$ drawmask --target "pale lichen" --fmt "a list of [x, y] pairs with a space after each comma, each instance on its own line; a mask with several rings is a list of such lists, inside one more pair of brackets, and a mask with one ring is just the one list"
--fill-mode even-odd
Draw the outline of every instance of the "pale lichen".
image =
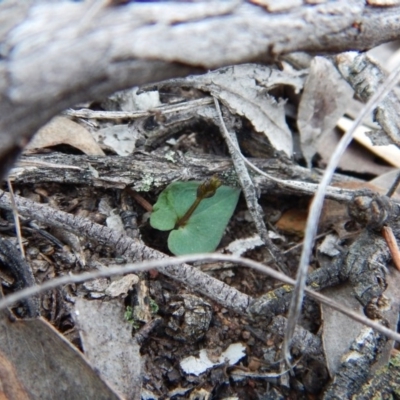
[[174, 159], [175, 152], [173, 151], [168, 151], [165, 155], [166, 160], [171, 162], [175, 164], [178, 161]]
[[147, 173], [143, 175], [142, 179], [135, 183], [133, 187], [136, 191], [141, 192], [148, 192], [153, 189], [162, 185], [163, 185], [163, 183], [161, 179], [153, 176]]
[[225, 171], [220, 174], [219, 175], [224, 185], [235, 187], [240, 187], [240, 184], [238, 180], [237, 174], [234, 168], [233, 167]]

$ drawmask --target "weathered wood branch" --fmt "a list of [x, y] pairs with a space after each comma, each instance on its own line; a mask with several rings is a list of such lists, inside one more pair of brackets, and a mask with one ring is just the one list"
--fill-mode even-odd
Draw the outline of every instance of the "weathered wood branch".
[[130, 4], [116, 7], [104, 5], [93, 12], [86, 3], [41, 3], [15, 2], [10, 0], [0, 4], [0, 142], [0, 177], [4, 174], [26, 143], [38, 128], [60, 111], [81, 101], [100, 97], [123, 88], [202, 71], [198, 67], [209, 68], [250, 61], [269, 62], [281, 55], [296, 51], [333, 53], [353, 49], [363, 50], [399, 37], [397, 26], [400, 14], [400, 7], [374, 8], [367, 6], [361, 0], [329, 2], [318, 5], [305, 5], [279, 14], [269, 13], [261, 7], [244, 2], [233, 2]]
[[[10, 180], [17, 184], [53, 182], [121, 189], [132, 187], [139, 191], [148, 191], [156, 189], [161, 189], [173, 181], [198, 180], [204, 180], [216, 174], [227, 184], [233, 185], [238, 184], [237, 176], [230, 158], [203, 154], [187, 154], [181, 157], [178, 153], [173, 156], [173, 160], [153, 154], [143, 153], [136, 153], [130, 157], [73, 155], [58, 153], [22, 156], [20, 164], [10, 172]], [[273, 177], [286, 180], [314, 183], [318, 182], [320, 174], [317, 170], [312, 170], [295, 165], [288, 160], [273, 158], [268, 159], [250, 159], [256, 166]], [[287, 187], [260, 175], [256, 174], [253, 179], [263, 193], [276, 194], [304, 194], [300, 188]], [[336, 174], [334, 181], [338, 182], [347, 178]]]

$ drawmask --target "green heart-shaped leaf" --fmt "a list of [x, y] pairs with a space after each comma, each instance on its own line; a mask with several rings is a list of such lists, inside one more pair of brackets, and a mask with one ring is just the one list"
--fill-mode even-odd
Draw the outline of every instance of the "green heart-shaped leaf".
[[202, 182], [176, 182], [169, 185], [160, 195], [154, 207], [150, 219], [150, 223], [153, 228], [165, 231], [172, 230], [168, 239], [168, 246], [171, 252], [176, 255], [190, 254], [215, 251], [223, 235], [225, 229], [235, 209], [240, 193], [239, 189], [226, 186], [220, 186], [212, 197], [203, 199], [188, 220], [183, 226], [176, 227], [177, 223], [186, 213], [196, 200], [197, 196], [197, 190]]

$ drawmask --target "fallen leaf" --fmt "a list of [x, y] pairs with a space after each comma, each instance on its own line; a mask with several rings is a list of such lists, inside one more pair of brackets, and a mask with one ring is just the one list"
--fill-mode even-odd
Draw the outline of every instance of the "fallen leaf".
[[[342, 171], [349, 171], [354, 173], [379, 175], [389, 171], [393, 168], [384, 164], [376, 160], [376, 156], [365, 149], [364, 147], [353, 141], [348, 147], [339, 162], [338, 169]], [[318, 144], [318, 153], [321, 158], [316, 165], [320, 168], [325, 168], [332, 154], [332, 149], [336, 148], [342, 136], [338, 129], [335, 129], [331, 134], [322, 136]]]
[[113, 297], [117, 297], [126, 295], [131, 288], [139, 282], [139, 278], [137, 275], [133, 274], [128, 274], [121, 278], [114, 281], [110, 284], [106, 290], [106, 295]]
[[[354, 320], [330, 307], [322, 305], [323, 332], [322, 336], [324, 351], [328, 369], [332, 378], [335, 375], [341, 363], [341, 358], [344, 353], [349, 350], [350, 345], [360, 332], [364, 325]], [[363, 308], [354, 295], [352, 286], [347, 282], [341, 285], [323, 290], [322, 294], [333, 300], [345, 305], [350, 310], [363, 314]]]
[[58, 116], [54, 118], [37, 132], [31, 142], [27, 145], [26, 149], [39, 149], [63, 144], [67, 144], [78, 149], [88, 155], [100, 155], [104, 156], [105, 154], [95, 140], [90, 132], [82, 126], [75, 122], [63, 116]]
[[[334, 376], [340, 365], [342, 356], [348, 351], [350, 345], [360, 333], [364, 327], [364, 325], [333, 309], [321, 303], [322, 308], [323, 330], [322, 338], [328, 368], [331, 376]], [[388, 323], [389, 328], [396, 330], [398, 324], [400, 300], [398, 289], [400, 282], [400, 273], [393, 268], [390, 268], [387, 278], [387, 287], [381, 298], [385, 300], [385, 304], [380, 308], [380, 312], [384, 318]], [[324, 289], [322, 293], [333, 300], [345, 305], [353, 311], [363, 314], [363, 308], [354, 295], [354, 291], [349, 282], [332, 288]], [[377, 362], [373, 365], [374, 370], [388, 363], [391, 351], [393, 347], [393, 341], [389, 340], [385, 346]]]
[[277, 100], [268, 94], [268, 90], [280, 85], [288, 85], [293, 86], [296, 92], [300, 91], [303, 85], [304, 71], [296, 72], [276, 69], [265, 66], [253, 64], [244, 64], [219, 69], [204, 75], [187, 77], [186, 81], [196, 88], [209, 92], [220, 100], [229, 108], [232, 113], [243, 116], [248, 119], [258, 132], [265, 134], [274, 149], [282, 151], [288, 156], [292, 156], [292, 134], [286, 123], [284, 106], [285, 100]]
[[124, 318], [124, 307], [121, 301], [115, 300], [110, 301], [90, 300], [78, 298], [75, 303], [75, 318], [79, 327], [84, 353], [99, 373], [101, 377], [120, 393], [129, 399], [140, 399], [141, 385], [141, 372], [140, 347], [132, 336], [132, 327]]
[[319, 140], [323, 135], [330, 134], [340, 117], [344, 114], [349, 100], [352, 99], [353, 91], [350, 86], [341, 76], [337, 70], [330, 61], [323, 57], [315, 57], [311, 62], [309, 75], [305, 81], [304, 88], [299, 105], [297, 123], [300, 133], [300, 138], [303, 155], [310, 168], [312, 159], [316, 153]]
[[106, 146], [117, 154], [121, 156], [126, 156], [130, 155], [134, 152], [135, 148], [136, 142], [139, 136], [139, 132], [134, 126], [126, 125], [115, 125], [106, 127], [97, 131], [93, 134], [97, 141], [102, 144]]
[[[357, 128], [353, 136], [356, 141], [368, 149], [372, 153], [377, 156], [381, 158], [391, 165], [397, 168], [400, 168], [400, 150], [397, 146], [393, 144], [383, 145], [375, 145], [372, 140], [367, 134], [371, 131], [371, 129], [362, 125]], [[345, 132], [353, 125], [353, 121], [348, 118], [342, 117], [337, 125]]]
[[[17, 390], [19, 385], [24, 388], [30, 399], [82, 399], [82, 394], [91, 399], [118, 400], [122, 399], [106, 385], [87, 362], [79, 351], [74, 347], [47, 322], [41, 318], [30, 320], [23, 320], [11, 321], [8, 317], [8, 311], [0, 312], [0, 352], [2, 360], [0, 360], [3, 370], [14, 371], [13, 376], [9, 375], [10, 379], [18, 379], [13, 390]], [[19, 397], [9, 397], [10, 400], [15, 398]]]
[[303, 237], [308, 215], [308, 210], [301, 209], [297, 208], [293, 208], [286, 211], [282, 214], [280, 218], [277, 222], [275, 226], [279, 229], [285, 232], [292, 234], [298, 235]]
[[1, 351], [0, 354], [0, 400], [29, 400], [29, 396], [19, 379], [17, 372], [13, 365]]
[[[378, 187], [385, 188], [387, 192], [392, 185], [395, 181], [400, 172], [400, 169], [396, 169], [380, 175], [370, 181], [370, 185], [371, 184]], [[400, 199], [400, 185], [396, 188], [395, 194], [395, 198], [396, 198]]]

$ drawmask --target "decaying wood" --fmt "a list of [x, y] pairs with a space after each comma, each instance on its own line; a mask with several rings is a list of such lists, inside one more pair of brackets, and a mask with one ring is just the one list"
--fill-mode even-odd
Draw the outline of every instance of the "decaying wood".
[[[321, 338], [311, 333], [307, 330], [300, 326], [297, 326], [295, 330], [295, 334], [293, 338], [293, 346], [299, 350], [302, 354], [307, 355], [318, 358], [322, 360], [324, 358], [323, 354], [322, 343]], [[281, 316], [276, 316], [273, 320], [269, 326], [269, 330], [280, 337], [283, 337], [287, 325], [287, 321], [285, 317]]]
[[386, 338], [379, 333], [367, 328], [365, 328], [350, 346], [350, 350], [342, 358], [343, 361], [339, 370], [324, 395], [323, 399], [328, 400], [352, 398], [353, 395], [358, 392], [369, 376], [371, 366], [376, 360], [383, 348], [386, 342]]
[[[336, 64], [343, 77], [347, 80], [354, 90], [356, 95], [364, 102], [368, 101], [387, 77], [387, 73], [374, 61], [366, 53], [358, 54], [355, 51], [350, 53], [343, 54], [336, 56]], [[389, 143], [394, 143], [400, 146], [400, 109], [399, 92], [396, 90], [390, 92], [379, 104], [374, 113], [374, 117], [383, 130], [374, 135], [382, 142], [382, 138], [386, 136]]]
[[[121, 189], [131, 187], [138, 191], [144, 192], [162, 189], [173, 181], [204, 180], [215, 174], [226, 184], [236, 186], [238, 181], [230, 158], [203, 154], [182, 154], [177, 152], [170, 157], [142, 152], [138, 152], [129, 157], [113, 156], [103, 157], [99, 156], [73, 155], [54, 152], [50, 154], [25, 155], [21, 157], [20, 164], [10, 172], [10, 179], [14, 184], [51, 182]], [[257, 174], [253, 179], [261, 193], [269, 194], [313, 194], [322, 172], [304, 168], [282, 158], [271, 158], [269, 159], [250, 159], [253, 164], [269, 175], [287, 182], [287, 186]], [[331, 187], [326, 196], [350, 201], [356, 193], [355, 191]], [[348, 181], [347, 177], [338, 174], [334, 177], [334, 182]]]
[[[15, 280], [15, 287], [19, 290], [23, 288], [35, 285], [35, 280], [31, 266], [22, 257], [16, 246], [6, 239], [0, 238], [0, 264], [11, 273]], [[26, 315], [30, 318], [35, 318], [40, 316], [40, 301], [39, 296], [35, 295], [25, 300], [23, 303], [26, 309]]]
[[[351, 49], [367, 49], [380, 43], [399, 38], [398, 23], [400, 7], [372, 8], [360, 0], [329, 2], [316, 5], [303, 5], [278, 14], [271, 13], [249, 2], [236, 1], [187, 4], [160, 3], [113, 6], [108, 2], [100, 2], [95, 8], [85, 3], [66, 3], [14, 2], [5, 0], [0, 6], [0, 169], [0, 177], [4, 177], [9, 168], [36, 130], [57, 113], [82, 101], [97, 99], [117, 90], [131, 86], [201, 72], [205, 69], [238, 63], [272, 61], [296, 51], [334, 53]], [[224, 158], [175, 154], [168, 160], [160, 156], [138, 153], [131, 157], [99, 157], [52, 155], [23, 157], [23, 161], [37, 161], [36, 165], [24, 166], [14, 171], [11, 177], [16, 183], [58, 182], [121, 189], [128, 187], [141, 191], [158, 190], [174, 180], [203, 179], [217, 173], [229, 184], [237, 180], [231, 161]], [[360, 300], [365, 306], [383, 291], [385, 284], [385, 266], [390, 260], [390, 254], [374, 232], [365, 231], [346, 254], [332, 261], [333, 268], [317, 271], [309, 277], [308, 284], [318, 289], [350, 279]], [[285, 312], [292, 293], [291, 287], [283, 286], [256, 300], [187, 265], [163, 267], [162, 272], [192, 287], [234, 311], [259, 315]], [[126, 255], [135, 260], [164, 258], [164, 255], [145, 246], [137, 240], [119, 235], [109, 229], [63, 213], [37, 206], [20, 198], [19, 205], [20, 211], [52, 225], [75, 230], [101, 242], [114, 245], [117, 253]], [[368, 331], [352, 348], [345, 366], [327, 395], [346, 397], [350, 392], [339, 392], [350, 384], [341, 378], [350, 376], [361, 385], [383, 342], [382, 336]], [[255, 160], [258, 167], [278, 178], [307, 182], [317, 182], [315, 173], [282, 160]], [[297, 192], [264, 177], [257, 176], [253, 179], [262, 192], [272, 194]], [[398, 139], [398, 126], [387, 126], [397, 119], [378, 110], [383, 128], [391, 133], [391, 137]], [[319, 349], [318, 338], [310, 336], [303, 330], [301, 334], [313, 341], [315, 349]], [[354, 369], [351, 358], [356, 354], [359, 362]], [[283, 328], [287, 321], [277, 320]]]
[[209, 68], [251, 61], [265, 62], [273, 60], [281, 55], [301, 50], [311, 52], [337, 52], [352, 49], [364, 50], [398, 37], [397, 23], [400, 7], [374, 8], [367, 5], [361, 0], [331, 2], [294, 8], [278, 14], [270, 13], [261, 7], [245, 2], [230, 2], [131, 4], [116, 7], [104, 5], [91, 14], [91, 4], [62, 2], [58, 3], [16, 2], [9, 0], [0, 4], [0, 39], [2, 43], [0, 63], [0, 157], [1, 163], [0, 176], [3, 176], [34, 132], [54, 115], [79, 102], [100, 97], [123, 88], [196, 72], [198, 67]]
[[394, 351], [394, 355], [392, 359], [390, 359], [388, 364], [377, 371], [374, 375], [361, 389], [360, 393], [359, 393], [352, 398], [355, 400], [367, 400], [373, 398], [378, 393], [383, 398], [395, 397], [397, 391], [400, 386], [400, 354], [398, 351]]

